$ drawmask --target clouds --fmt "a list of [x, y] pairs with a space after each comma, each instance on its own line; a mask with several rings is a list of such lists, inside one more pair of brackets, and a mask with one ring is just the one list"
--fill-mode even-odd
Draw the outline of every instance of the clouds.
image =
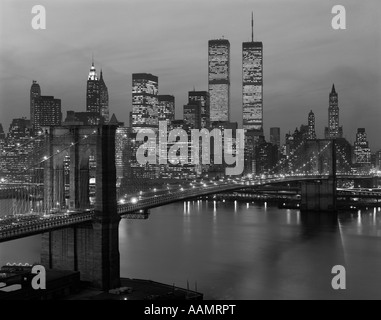
[[110, 107], [120, 120], [127, 122], [131, 103], [131, 73], [136, 72], [149, 72], [159, 76], [159, 89], [161, 94], [172, 94], [176, 95], [177, 117], [182, 116], [182, 105], [186, 103], [188, 90], [207, 90], [207, 44], [209, 39], [225, 36], [231, 43], [231, 90], [234, 121], [241, 122], [241, 44], [250, 38], [250, 13], [254, 10], [255, 28], [255, 38], [264, 42], [264, 113], [266, 136], [270, 126], [280, 126], [283, 134], [306, 122], [309, 110], [313, 109], [316, 115], [318, 132], [321, 136], [327, 121], [328, 95], [334, 81], [339, 93], [340, 116], [346, 135], [352, 140], [361, 118], [362, 126], [366, 127], [373, 147], [381, 148], [381, 141], [377, 142], [381, 132], [376, 119], [381, 119], [379, 86], [380, 82], [380, 23], [377, 18], [381, 5], [377, 0], [362, 1], [344, 0], [340, 3], [346, 7], [348, 28], [344, 31], [334, 31], [330, 26], [332, 1], [304, 0], [213, 0], [203, 1], [197, 0], [57, 1], [41, 1], [47, 12], [47, 30], [35, 31], [30, 27], [32, 1], [2, 1], [0, 40], [0, 121], [7, 130], [12, 117], [29, 116], [29, 91], [32, 79], [39, 80], [43, 94], [61, 97], [64, 110], [85, 110], [85, 98], [86, 80], [93, 52], [97, 69], [103, 68], [105, 80], [110, 92]]

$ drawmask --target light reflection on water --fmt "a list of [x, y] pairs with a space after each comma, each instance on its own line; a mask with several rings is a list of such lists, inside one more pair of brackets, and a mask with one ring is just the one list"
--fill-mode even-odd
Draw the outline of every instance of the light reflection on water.
[[[238, 202], [191, 201], [169, 205], [151, 210], [149, 220], [121, 220], [120, 228], [121, 276], [149, 279], [185, 287], [188, 280], [192, 289], [196, 281], [198, 289], [209, 299], [314, 299], [381, 298], [381, 208], [349, 212], [341, 215], [336, 219], [331, 216], [314, 214], [301, 214], [298, 210], [280, 209], [269, 204], [261, 205], [254, 203]], [[0, 244], [0, 263], [13, 262], [39, 262], [40, 236], [27, 238]], [[338, 292], [331, 289], [332, 267], [338, 264], [345, 266], [347, 273], [347, 290]]]

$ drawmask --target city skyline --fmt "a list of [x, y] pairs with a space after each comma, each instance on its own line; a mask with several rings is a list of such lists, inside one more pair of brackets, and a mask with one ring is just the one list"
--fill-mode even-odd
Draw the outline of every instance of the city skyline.
[[[110, 97], [110, 111], [127, 124], [131, 107], [131, 74], [137, 72], [151, 73], [159, 77], [160, 83], [159, 94], [173, 94], [176, 99], [176, 118], [182, 118], [182, 106], [186, 104], [188, 91], [195, 87], [197, 91], [207, 90], [207, 52], [208, 40], [223, 36], [231, 42], [231, 121], [242, 122], [241, 44], [250, 39], [250, 12], [254, 11], [256, 38], [261, 40], [265, 48], [264, 53], [264, 133], [268, 139], [270, 127], [280, 127], [282, 143], [285, 133], [305, 123], [309, 110], [315, 112], [317, 137], [323, 138], [323, 130], [327, 123], [328, 94], [333, 82], [340, 97], [340, 123], [344, 128], [344, 135], [352, 144], [358, 127], [365, 127], [373, 151], [380, 148], [380, 142], [375, 142], [380, 132], [376, 122], [380, 115], [380, 94], [377, 89], [380, 83], [380, 77], [377, 69], [379, 41], [374, 21], [368, 22], [361, 17], [377, 12], [379, 8], [375, 1], [365, 4], [357, 4], [353, 1], [344, 1], [348, 17], [348, 30], [336, 31], [331, 28], [331, 4], [327, 2], [311, 4], [310, 9], [299, 1], [289, 1], [299, 6], [294, 18], [279, 16], [285, 4], [272, 1], [276, 4], [274, 14], [262, 0], [251, 3], [223, 1], [218, 8], [220, 15], [209, 15], [216, 10], [211, 1], [203, 5], [205, 9], [200, 18], [200, 23], [191, 30], [187, 30], [195, 9], [189, 1], [183, 1], [180, 5], [160, 0], [158, 4], [145, 0], [143, 7], [150, 12], [157, 8], [158, 15], [166, 13], [162, 10], [171, 5], [172, 12], [183, 13], [187, 19], [176, 28], [187, 33], [186, 41], [176, 49], [180, 37], [172, 32], [171, 23], [163, 25], [155, 15], [150, 25], [155, 27], [161, 36], [168, 35], [168, 39], [151, 43], [154, 37], [148, 32], [152, 29], [142, 23], [142, 32], [147, 41], [141, 43], [127, 31], [128, 42], [124, 47], [107, 39], [106, 32], [123, 25], [132, 26], [135, 20], [122, 19], [117, 12], [118, 5], [121, 10], [134, 2], [130, 0], [126, 6], [116, 0], [111, 8], [95, 1], [94, 6], [104, 8], [103, 22], [116, 17], [115, 23], [106, 28], [102, 23], [105, 31], [89, 40], [85, 37], [93, 32], [86, 30], [74, 39], [70, 47], [62, 39], [76, 26], [76, 19], [61, 32], [58, 27], [65, 22], [57, 17], [57, 7], [64, 15], [69, 9], [62, 3], [47, 6], [47, 29], [39, 32], [30, 28], [30, 3], [3, 3], [4, 8], [12, 10], [9, 16], [5, 16], [0, 38], [6, 45], [1, 55], [1, 66], [4, 72], [0, 75], [1, 91], [1, 121], [6, 131], [12, 119], [28, 115], [29, 89], [33, 79], [37, 80], [45, 94], [61, 98], [63, 115], [68, 110], [85, 111], [85, 79], [93, 51], [96, 65], [106, 74]], [[80, 17], [86, 17], [85, 7], [82, 3], [75, 7]], [[12, 29], [14, 22], [8, 17], [23, 17], [24, 22]], [[283, 23], [288, 27], [287, 39], [282, 39], [283, 30], [275, 28]], [[28, 34], [37, 44], [25, 50], [30, 40], [22, 41]], [[377, 50], [353, 50], [353, 41], [357, 42], [359, 48], [369, 47]], [[23, 50], [12, 56], [8, 54], [11, 47], [17, 52], [17, 46], [23, 46]], [[207, 32], [199, 33], [200, 28], [209, 22]], [[124, 10], [125, 16], [133, 18], [129, 10]], [[275, 23], [274, 28], [265, 28], [268, 23]], [[49, 74], [44, 73], [42, 67], [50, 68]], [[21, 59], [27, 51], [29, 59]], [[183, 55], [175, 55], [180, 48]], [[96, 9], [96, 15], [103, 11]], [[49, 20], [49, 13], [55, 16]], [[106, 54], [111, 48], [113, 53]], [[281, 44], [283, 51], [278, 51]]]

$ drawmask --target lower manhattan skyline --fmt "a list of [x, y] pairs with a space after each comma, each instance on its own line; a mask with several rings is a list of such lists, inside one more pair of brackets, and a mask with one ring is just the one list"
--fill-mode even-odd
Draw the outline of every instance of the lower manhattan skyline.
[[37, 4], [31, 0], [3, 0], [0, 6], [0, 300], [143, 300], [140, 304], [124, 302], [130, 314], [171, 316], [230, 315], [240, 319], [254, 308], [240, 300], [332, 300], [381, 299], [381, 90], [381, 1], [344, 0], [339, 3], [329, 0], [45, 0]]
[[[6, 1], [1, 4], [3, 13], [0, 37], [2, 45], [0, 82], [1, 121], [5, 131], [13, 118], [28, 116], [29, 90], [32, 80], [37, 80], [44, 93], [61, 99], [63, 118], [67, 110], [86, 111], [86, 78], [93, 53], [98, 72], [102, 67], [109, 90], [109, 101], [110, 114], [115, 113], [120, 121], [127, 123], [131, 109], [131, 73], [146, 72], [159, 76], [159, 94], [173, 94], [176, 99], [176, 118], [182, 118], [182, 107], [187, 101], [188, 90], [208, 90], [207, 60], [208, 40], [224, 37], [231, 42], [231, 100], [230, 105], [231, 121], [237, 121], [242, 126], [242, 42], [251, 40], [251, 17], [249, 12], [254, 11], [254, 40], [264, 42], [264, 133], [268, 139], [270, 127], [280, 127], [282, 143], [286, 133], [307, 122], [308, 113], [311, 109], [315, 113], [317, 136], [323, 138], [328, 121], [328, 93], [334, 82], [339, 94], [340, 122], [344, 129], [344, 137], [353, 142], [358, 127], [366, 127], [372, 150], [380, 149], [381, 144], [375, 140], [381, 134], [378, 124], [381, 97], [378, 89], [381, 85], [379, 57], [381, 39], [377, 36], [378, 28], [377, 13], [380, 9], [375, 0], [365, 4], [348, 1], [343, 2], [347, 13], [347, 30], [333, 30], [331, 26], [331, 1], [271, 1], [274, 5], [268, 6], [268, 1], [219, 1], [198, 2], [200, 1], [152, 1], [70, 2], [46, 3], [47, 19], [46, 30], [33, 30], [30, 26], [30, 1]], [[286, 10], [291, 5], [299, 10]]]

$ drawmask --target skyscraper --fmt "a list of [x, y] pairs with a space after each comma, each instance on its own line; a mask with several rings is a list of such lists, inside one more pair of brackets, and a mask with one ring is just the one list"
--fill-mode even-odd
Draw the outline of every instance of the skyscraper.
[[208, 92], [206, 91], [197, 91], [193, 90], [195, 91], [189, 91], [188, 94], [188, 103], [200, 102], [201, 112], [201, 128], [209, 128], [210, 126], [210, 97]]
[[337, 94], [335, 89], [335, 85], [333, 84], [331, 92], [329, 96], [328, 122], [328, 127], [325, 128], [325, 138], [328, 139], [335, 139], [340, 138], [343, 136], [343, 132], [342, 125], [340, 128], [339, 123], [339, 115], [338, 98], [338, 94]]
[[[131, 148], [132, 152], [131, 171], [132, 178], [146, 178], [153, 179], [158, 177], [159, 166], [152, 164], [141, 165], [137, 160], [136, 153], [143, 141], [135, 141], [134, 137], [140, 130], [149, 129], [153, 130], [157, 133], [158, 129], [158, 77], [148, 73], [134, 73], [132, 76], [132, 137], [135, 142], [132, 143]], [[156, 141], [154, 142], [150, 142], [148, 146], [149, 152], [156, 152]]]
[[32, 121], [34, 124], [34, 131], [41, 129], [41, 127], [59, 125], [61, 125], [62, 118], [61, 107], [61, 99], [55, 99], [54, 96], [41, 96], [34, 99], [34, 117]]
[[5, 140], [5, 135], [2, 124], [0, 122], [0, 140]]
[[105, 83], [103, 78], [103, 74], [102, 69], [100, 73], [100, 78], [98, 78], [94, 64], [93, 60], [88, 77], [87, 83], [86, 106], [86, 112], [96, 113], [100, 115], [100, 122], [105, 122], [106, 124], [109, 120], [109, 100], [108, 89]]
[[279, 151], [280, 149], [280, 128], [278, 127], [273, 127], [271, 128], [270, 129], [270, 143], [277, 146]]
[[132, 76], [132, 127], [135, 133], [142, 128], [149, 128], [158, 129], [158, 77], [151, 74], [145, 73], [134, 73]]
[[94, 62], [92, 62], [92, 63], [88, 77], [87, 84], [86, 108], [87, 113], [88, 112], [95, 112], [99, 114], [101, 113], [100, 100], [100, 89], [99, 87], [100, 85], [94, 64]]
[[34, 99], [39, 97], [41, 96], [41, 92], [40, 85], [34, 79], [30, 90], [30, 117], [32, 128], [33, 130], [34, 128]]
[[215, 40], [210, 40], [208, 44], [208, 89], [210, 96], [210, 121], [230, 121], [230, 44], [228, 40], [224, 39], [219, 39]]
[[201, 129], [201, 105], [200, 101], [192, 101], [194, 102], [190, 102], [186, 105], [184, 105], [183, 111], [184, 119], [185, 123], [189, 126], [190, 129]]
[[311, 110], [308, 116], [308, 132], [307, 139], [312, 140], [316, 139], [315, 124], [315, 118], [314, 114]]
[[25, 168], [31, 165], [31, 159], [30, 155], [33, 154], [33, 144], [26, 142], [30, 141], [31, 133], [31, 121], [25, 118], [16, 118], [18, 119], [13, 119], [10, 125], [6, 140], [4, 159], [5, 159], [4, 166], [2, 165], [3, 174], [7, 177], [11, 178], [15, 181], [25, 182], [28, 174], [25, 173]]
[[175, 117], [175, 97], [171, 95], [158, 95], [158, 120], [161, 121], [166, 121], [168, 127], [170, 126]]
[[0, 122], [0, 173], [3, 166], [3, 162], [1, 158], [2, 154], [4, 150], [6, 136], [5, 135], [2, 124]]
[[257, 131], [263, 136], [263, 43], [261, 42], [254, 41], [253, 22], [253, 14], [252, 16], [252, 37], [251, 42], [244, 42], [242, 45], [242, 90], [243, 112], [243, 129], [248, 130], [253, 130]]
[[109, 100], [108, 89], [105, 83], [103, 77], [103, 73], [101, 69], [100, 73], [99, 86], [99, 91], [100, 99], [99, 97], [100, 107], [100, 111], [101, 115], [103, 118], [104, 122], [108, 122], [109, 120]]
[[365, 130], [365, 128], [359, 128], [357, 129], [356, 140], [354, 144], [355, 163], [362, 166], [366, 165], [370, 165], [371, 160], [370, 162], [371, 153]]

